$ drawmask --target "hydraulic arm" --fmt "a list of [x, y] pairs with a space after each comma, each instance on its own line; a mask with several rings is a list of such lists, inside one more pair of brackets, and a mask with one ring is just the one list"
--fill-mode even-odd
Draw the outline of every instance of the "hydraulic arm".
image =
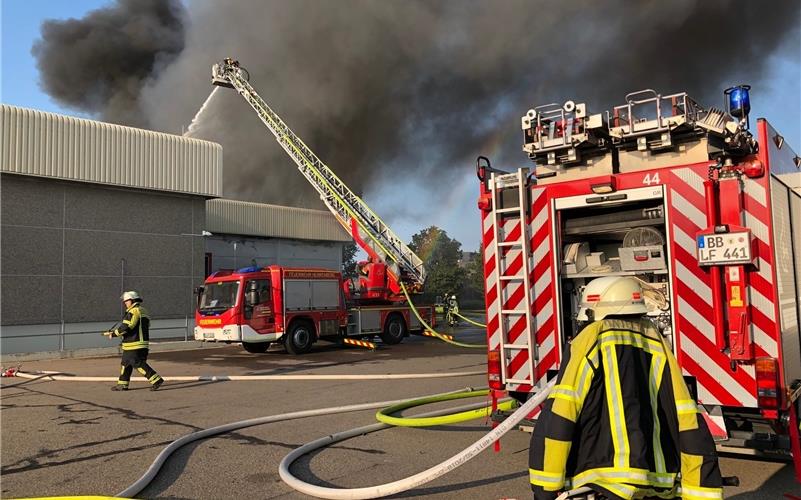
[[319, 193], [322, 200], [337, 219], [369, 256], [372, 263], [384, 263], [387, 271], [387, 286], [392, 294], [397, 295], [401, 292], [399, 283], [404, 283], [409, 290], [421, 291], [426, 275], [422, 260], [354, 193], [304, 143], [263, 100], [248, 82], [249, 74], [237, 61], [228, 58], [212, 66], [212, 84], [235, 89], [248, 103], [294, 162], [301, 173]]

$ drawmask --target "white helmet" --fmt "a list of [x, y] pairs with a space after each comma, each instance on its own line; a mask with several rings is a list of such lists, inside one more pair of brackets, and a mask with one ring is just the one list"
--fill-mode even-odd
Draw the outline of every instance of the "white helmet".
[[[602, 277], [592, 281], [583, 289], [577, 320], [581, 321], [600, 320], [611, 315], [645, 314], [649, 311], [645, 304], [642, 286], [637, 280], [629, 277]], [[587, 313], [589, 309], [593, 312], [592, 319]]]
[[127, 291], [122, 294], [121, 299], [123, 301], [131, 300], [132, 301], [140, 301], [142, 300], [139, 294], [135, 291]]

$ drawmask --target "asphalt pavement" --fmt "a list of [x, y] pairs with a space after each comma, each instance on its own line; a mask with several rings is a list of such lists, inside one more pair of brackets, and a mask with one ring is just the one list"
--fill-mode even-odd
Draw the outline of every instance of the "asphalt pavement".
[[[327, 381], [168, 382], [155, 393], [139, 378], [128, 392], [110, 392], [111, 383], [3, 379], [0, 396], [1, 478], [1, 498], [71, 495], [114, 495], [140, 477], [165, 445], [187, 433], [239, 420], [294, 411], [413, 397], [487, 384], [485, 375], [459, 377], [418, 380]], [[137, 497], [173, 499], [308, 498], [285, 485], [278, 476], [278, 463], [290, 450], [322, 436], [375, 422], [374, 410], [308, 418], [253, 427], [190, 444], [170, 457], [156, 480]], [[319, 343], [308, 355], [292, 356], [277, 348], [261, 355], [248, 354], [238, 346], [153, 353], [148, 361], [163, 375], [344, 374], [373, 374], [484, 371], [486, 364], [485, 350], [458, 348], [428, 337], [412, 337], [395, 346], [380, 346], [376, 351]], [[293, 467], [293, 473], [304, 480], [324, 486], [350, 488], [384, 483], [407, 477], [447, 459], [488, 432], [489, 422], [479, 421], [429, 428], [392, 428], [346, 441], [302, 458]], [[454, 471], [430, 483], [392, 498], [476, 499], [531, 498], [527, 477], [528, 434], [513, 430], [502, 439], [500, 453], [488, 450]], [[748, 499], [781, 498], [783, 493], [801, 494], [789, 463], [725, 457], [720, 460], [723, 474], [740, 476], [741, 487], [726, 489], [727, 498]], [[119, 370], [119, 357], [25, 362], [22, 370], [52, 370], [79, 375], [116, 376]], [[480, 330], [459, 329], [456, 338], [468, 342], [480, 342]]]

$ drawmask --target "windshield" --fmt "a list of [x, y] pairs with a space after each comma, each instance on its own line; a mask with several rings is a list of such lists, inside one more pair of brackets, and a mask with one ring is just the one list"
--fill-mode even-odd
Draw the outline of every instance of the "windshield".
[[228, 281], [224, 282], [217, 282], [207, 284], [201, 296], [199, 310], [211, 312], [216, 311], [222, 312], [232, 307], [236, 304], [236, 300], [238, 293], [239, 285], [239, 281]]

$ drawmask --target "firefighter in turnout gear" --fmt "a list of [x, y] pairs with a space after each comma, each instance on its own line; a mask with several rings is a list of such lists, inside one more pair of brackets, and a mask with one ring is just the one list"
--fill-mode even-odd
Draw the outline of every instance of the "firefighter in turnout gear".
[[118, 391], [127, 390], [133, 369], [135, 369], [146, 378], [151, 385], [151, 390], [155, 391], [163, 384], [163, 380], [152, 367], [146, 363], [149, 350], [149, 329], [150, 319], [147, 310], [141, 305], [142, 299], [136, 291], [126, 291], [121, 298], [126, 309], [121, 326], [110, 331], [102, 332], [105, 337], [122, 337], [122, 347], [121, 370], [118, 382], [111, 390]]
[[642, 287], [636, 279], [623, 277], [606, 277], [593, 280], [584, 289], [577, 319], [587, 324], [565, 349], [557, 381], [544, 405], [531, 439], [529, 462], [530, 481], [536, 500], [557, 498], [558, 492], [586, 486], [608, 499], [657, 498], [722, 499], [722, 482], [715, 446], [706, 424], [688, 390], [670, 346], [647, 317]]

